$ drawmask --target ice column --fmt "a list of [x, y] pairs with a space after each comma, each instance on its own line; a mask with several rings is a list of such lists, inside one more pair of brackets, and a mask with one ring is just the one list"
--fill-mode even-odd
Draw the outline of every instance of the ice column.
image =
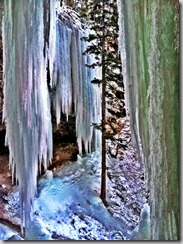
[[[3, 116], [6, 126], [6, 143], [9, 147], [10, 153], [9, 159], [13, 174], [13, 179], [15, 177], [19, 185], [20, 202], [22, 226], [28, 227], [30, 218], [30, 213], [36, 190], [38, 166], [40, 168], [42, 163], [45, 169], [52, 158], [52, 131], [50, 109], [50, 104], [48, 90], [46, 79], [47, 79], [47, 59], [43, 53], [45, 43], [44, 38], [43, 2], [44, 1], [31, 0], [27, 1], [23, 0], [16, 1], [12, 0], [4, 0], [3, 40], [3, 58], [4, 64], [3, 68], [4, 78], [4, 99]], [[52, 13], [50, 13], [50, 19], [52, 19]]]

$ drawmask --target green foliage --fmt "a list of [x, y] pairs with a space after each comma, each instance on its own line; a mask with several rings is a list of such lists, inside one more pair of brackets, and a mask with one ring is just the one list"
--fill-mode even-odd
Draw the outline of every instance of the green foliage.
[[[91, 68], [102, 67], [104, 64], [105, 71], [106, 93], [106, 99], [109, 106], [108, 110], [109, 114], [117, 119], [122, 116], [125, 116], [126, 114], [124, 106], [124, 86], [123, 82], [121, 62], [120, 57], [118, 50], [118, 33], [119, 29], [118, 25], [118, 21], [117, 0], [104, 0], [105, 4], [104, 9], [102, 8], [103, 0], [89, 0], [87, 1], [80, 1], [80, 8], [78, 7], [77, 11], [79, 12], [83, 21], [87, 22], [89, 28], [94, 31], [89, 36], [84, 38], [84, 40], [90, 43], [90, 44], [85, 53], [95, 54], [96, 62], [90, 65]], [[102, 83], [102, 79], [95, 78], [91, 83], [98, 84]], [[111, 83], [116, 84], [115, 89], [111, 87]], [[118, 108], [115, 108], [113, 101], [118, 104]], [[103, 49], [102, 43], [105, 39], [105, 45]], [[104, 56], [104, 60], [102, 60], [102, 56]]]
[[[86, 51], [86, 53], [94, 54], [96, 59], [96, 63], [91, 65], [90, 67], [95, 68], [96, 66], [101, 67], [101, 58], [103, 54], [105, 57], [105, 65], [106, 81], [108, 85], [111, 82], [115, 82], [120, 87], [124, 88], [123, 80], [121, 70], [121, 65], [120, 56], [118, 50], [118, 33], [119, 29], [118, 24], [118, 17], [117, 4], [116, 0], [104, 0], [105, 4], [104, 12], [102, 9], [102, 5], [103, 1], [99, 0], [93, 0], [95, 1], [90, 0], [86, 1], [80, 1], [80, 8], [77, 9], [81, 16], [81, 18], [88, 22], [89, 28], [95, 32], [86, 37], [85, 36], [84, 40], [91, 43]], [[105, 39], [105, 49], [102, 48], [102, 40], [103, 34]], [[97, 84], [100, 82], [97, 78]], [[92, 83], [96, 83], [95, 79]], [[103, 17], [104, 19], [104, 27], [103, 24]]]
[[[124, 98], [124, 87], [122, 73], [122, 68], [121, 61], [118, 49], [118, 39], [119, 33], [118, 21], [117, 0], [88, 0], [78, 1], [76, 10], [80, 15], [81, 20], [93, 31], [88, 37], [82, 38], [89, 43], [89, 45], [85, 53], [93, 54], [95, 58], [95, 63], [91, 64], [89, 67], [94, 69], [99, 67], [104, 70], [105, 76], [100, 79], [95, 77], [92, 82], [92, 83], [103, 86], [105, 81], [105, 90], [104, 94], [106, 98], [106, 108], [109, 117], [116, 119], [126, 116], [126, 112]], [[116, 140], [114, 135], [109, 135], [105, 132], [105, 138], [108, 140]], [[103, 131], [102, 128], [106, 126], [101, 124], [97, 125], [95, 123], [94, 127]], [[103, 6], [103, 1], [104, 1], [104, 9]], [[119, 146], [121, 143], [119, 140]]]

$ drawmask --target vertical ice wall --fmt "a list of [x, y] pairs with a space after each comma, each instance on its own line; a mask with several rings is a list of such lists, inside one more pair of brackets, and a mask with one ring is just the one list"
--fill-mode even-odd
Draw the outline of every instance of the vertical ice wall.
[[46, 79], [47, 73], [46, 74], [47, 59], [43, 56], [44, 42], [43, 1], [31, 0], [28, 1], [22, 0], [15, 1], [11, 0], [4, 0], [4, 7], [3, 36], [3, 56], [4, 64], [3, 68], [4, 78], [4, 99], [3, 116], [6, 126], [6, 143], [9, 147], [10, 151], [10, 155], [9, 159], [13, 174], [13, 178], [16, 177], [16, 181], [19, 185], [22, 226], [24, 221], [26, 229], [29, 222], [29, 215], [36, 190], [38, 166], [40, 168], [42, 163], [45, 169], [52, 158], [52, 132], [49, 97]]
[[52, 77], [53, 86], [56, 86], [56, 92], [53, 98], [53, 103], [55, 108], [57, 124], [59, 124], [61, 119], [61, 112], [67, 115], [67, 119], [69, 115], [75, 114], [76, 118], [76, 131], [77, 141], [80, 155], [83, 151], [87, 152], [91, 152], [91, 148], [96, 149], [100, 142], [100, 132], [93, 129], [92, 123], [100, 123], [100, 96], [101, 92], [100, 88], [91, 83], [95, 75], [94, 69], [87, 66], [95, 62], [93, 56], [87, 54], [83, 55], [87, 47], [87, 42], [86, 42], [80, 38], [89, 35], [88, 30], [83, 30], [80, 25], [61, 15], [57, 22], [56, 52]]
[[3, 1], [0, 1], [0, 32], [1, 34], [1, 30], [2, 24], [1, 26], [2, 21], [3, 9]]
[[168, 0], [164, 1], [158, 0], [149, 0], [145, 1], [135, 0], [131, 1], [127, 0], [118, 0], [119, 19], [120, 31], [120, 47], [124, 72], [123, 76], [126, 84], [126, 89], [130, 114], [130, 119], [132, 127], [132, 135], [135, 139], [136, 145], [143, 162], [146, 167], [146, 175], [148, 178], [148, 187], [150, 192], [149, 201], [151, 212], [151, 238], [154, 240], [178, 240], [180, 237], [180, 213], [179, 196], [180, 192], [179, 179], [179, 115], [180, 111], [179, 104], [179, 8], [179, 2]]

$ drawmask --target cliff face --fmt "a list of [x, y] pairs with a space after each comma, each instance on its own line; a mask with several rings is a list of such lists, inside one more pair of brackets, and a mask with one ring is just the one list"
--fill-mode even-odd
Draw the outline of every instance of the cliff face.
[[152, 0], [135, 0], [131, 1], [127, 0], [118, 0], [118, 5], [120, 17], [120, 46], [122, 56], [124, 79], [127, 94], [126, 98], [129, 109], [133, 138], [142, 160], [145, 164], [148, 178], [148, 185], [150, 194], [151, 220], [151, 239], [156, 240], [175, 240], [179, 238], [179, 136], [179, 36], [179, 22], [179, 8], [178, 1], [166, 0], [168, 1]]

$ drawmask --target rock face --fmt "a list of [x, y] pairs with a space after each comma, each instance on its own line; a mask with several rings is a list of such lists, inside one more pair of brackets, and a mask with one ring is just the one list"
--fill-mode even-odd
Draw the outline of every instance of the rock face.
[[179, 235], [180, 219], [179, 214], [179, 148], [179, 57], [179, 5], [177, 0], [173, 1], [147, 0], [142, 1], [138, 0], [118, 0], [118, 6], [120, 17], [120, 45], [123, 67], [124, 79], [125, 87], [127, 94], [126, 100], [130, 115], [133, 140], [139, 152], [142, 162], [145, 164], [148, 178], [148, 183], [150, 194], [149, 200], [151, 212], [151, 238], [154, 240], [176, 240], [180, 238]]
[[64, 162], [72, 161], [76, 161], [77, 159], [77, 154], [79, 153], [78, 148], [76, 134], [76, 130], [75, 117], [70, 115], [67, 122], [66, 117], [63, 113], [62, 116], [62, 120], [58, 127], [57, 127], [56, 123], [56, 119], [53, 111], [52, 116], [53, 136], [53, 158], [52, 163], [49, 167], [50, 170], [57, 171], [61, 169]]

